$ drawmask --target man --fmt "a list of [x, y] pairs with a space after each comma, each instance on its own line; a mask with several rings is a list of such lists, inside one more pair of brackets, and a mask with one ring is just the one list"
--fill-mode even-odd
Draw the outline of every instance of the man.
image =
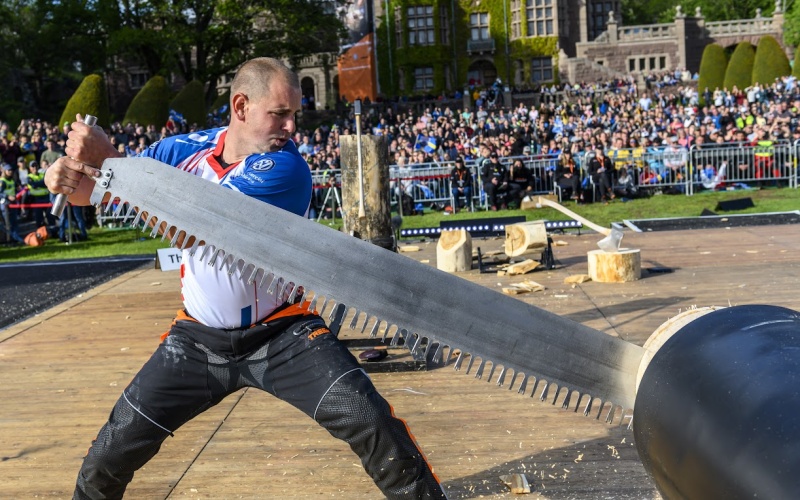
[[460, 197], [465, 197], [465, 207], [472, 208], [472, 174], [470, 170], [466, 168], [464, 160], [460, 156], [455, 159], [455, 166], [451, 171], [450, 175], [451, 185], [451, 192], [453, 200], [453, 213], [457, 213], [460, 207]]
[[[230, 275], [185, 254], [181, 271], [184, 306], [159, 347], [125, 390], [86, 456], [77, 480], [75, 498], [121, 497], [135, 472], [157, 452], [162, 442], [188, 420], [243, 387], [256, 387], [277, 396], [306, 413], [335, 436], [347, 442], [360, 457], [365, 468], [387, 498], [445, 498], [442, 489], [402, 420], [395, 418], [389, 405], [379, 394], [355, 358], [328, 329], [323, 320], [304, 304], [290, 304], [241, 280], [241, 268]], [[310, 171], [290, 139], [295, 127], [295, 114], [301, 110], [301, 95], [298, 77], [275, 58], [257, 58], [244, 63], [231, 83], [230, 126], [161, 140], [143, 154], [301, 216], [308, 210], [312, 188]], [[119, 156], [99, 129], [74, 122], [65, 156], [49, 169], [46, 176], [50, 190], [72, 195], [73, 202], [86, 203], [98, 171], [87, 165], [100, 165], [106, 158]]]
[[498, 211], [498, 198], [504, 202], [500, 205], [501, 210], [506, 208], [505, 199], [509, 191], [508, 176], [508, 172], [505, 166], [499, 162], [498, 153], [492, 152], [489, 158], [489, 162], [485, 163], [481, 174], [483, 181], [484, 190], [486, 194], [488, 205], [492, 211]]
[[21, 244], [25, 242], [19, 234], [18, 229], [18, 219], [17, 208], [11, 208], [10, 205], [16, 203], [17, 187], [17, 183], [14, 178], [14, 168], [8, 164], [2, 164], [2, 177], [0, 177], [0, 212], [2, 212], [3, 223], [5, 231], [8, 237], [15, 242]]
[[[27, 183], [28, 197], [27, 199], [29, 204], [40, 205], [50, 203], [50, 194], [44, 182], [44, 174], [39, 172], [39, 164], [34, 160], [29, 163], [28, 168]], [[37, 228], [46, 225], [45, 214], [49, 214], [49, 210], [44, 207], [39, 206], [30, 208]]]

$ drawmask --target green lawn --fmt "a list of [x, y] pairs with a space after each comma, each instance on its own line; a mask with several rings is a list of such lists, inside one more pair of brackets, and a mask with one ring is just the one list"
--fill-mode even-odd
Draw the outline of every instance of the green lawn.
[[[681, 195], [663, 195], [625, 202], [617, 200], [607, 205], [599, 204], [576, 205], [572, 202], [566, 203], [567, 207], [594, 222], [603, 226], [626, 219], [638, 219], [699, 216], [704, 209], [714, 210], [719, 201], [748, 197], [752, 198], [755, 208], [724, 214], [781, 212], [800, 210], [800, 189], [784, 188], [725, 192], [701, 192], [689, 197]], [[155, 254], [156, 249], [166, 247], [167, 243], [157, 239], [151, 239], [147, 233], [131, 229], [108, 229], [92, 228], [89, 233], [90, 240], [67, 245], [57, 240], [48, 240], [42, 247], [22, 247], [0, 246], [0, 262], [101, 257], [127, 255]], [[568, 217], [553, 209], [544, 208], [531, 210], [511, 210], [495, 212], [481, 211], [472, 213], [462, 212], [455, 215], [446, 215], [440, 212], [427, 211], [422, 215], [404, 217], [402, 228], [425, 227], [437, 227], [442, 219], [452, 220], [524, 215], [528, 219], [562, 220]]]

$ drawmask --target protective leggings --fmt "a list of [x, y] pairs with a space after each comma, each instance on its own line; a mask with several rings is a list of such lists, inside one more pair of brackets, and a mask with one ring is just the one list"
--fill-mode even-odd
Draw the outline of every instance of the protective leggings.
[[164, 440], [187, 421], [243, 387], [259, 388], [291, 404], [313, 418], [334, 436], [347, 442], [360, 458], [365, 469], [387, 498], [446, 498], [439, 482], [402, 421], [394, 416], [392, 408], [379, 394], [358, 362], [327, 328], [323, 320], [315, 315], [287, 318], [242, 330], [216, 330], [191, 321], [176, 321], [167, 337], [125, 390], [93, 443], [78, 475], [74, 499], [121, 498], [137, 470], [156, 454]]

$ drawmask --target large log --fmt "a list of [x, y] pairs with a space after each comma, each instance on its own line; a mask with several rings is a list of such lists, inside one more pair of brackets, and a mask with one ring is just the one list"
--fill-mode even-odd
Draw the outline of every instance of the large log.
[[547, 246], [547, 233], [544, 221], [539, 220], [509, 225], [505, 228], [506, 232], [505, 243], [505, 252], [510, 258], [531, 252], [542, 252]]
[[464, 228], [459, 230], [443, 231], [440, 236], [437, 246], [437, 268], [446, 272], [462, 272], [471, 270], [472, 262], [472, 245], [471, 236]]
[[640, 279], [641, 275], [641, 261], [639, 249], [621, 249], [615, 252], [607, 252], [603, 250], [597, 249], [588, 252], [588, 273], [593, 281], [600, 282], [628, 282]]
[[342, 202], [347, 231], [357, 237], [388, 249], [394, 248], [393, 231], [391, 225], [391, 209], [389, 195], [388, 143], [385, 136], [363, 135], [361, 139], [365, 217], [359, 218], [359, 210], [361, 189], [359, 185], [357, 137], [353, 135], [341, 136]]

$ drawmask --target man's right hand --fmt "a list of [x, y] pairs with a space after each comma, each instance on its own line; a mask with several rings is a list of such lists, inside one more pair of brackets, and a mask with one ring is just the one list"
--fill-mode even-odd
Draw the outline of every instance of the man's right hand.
[[75, 116], [77, 121], [71, 124], [71, 130], [68, 134], [65, 151], [67, 156], [91, 166], [100, 168], [105, 160], [109, 158], [116, 158], [122, 156], [110, 141], [100, 126], [90, 126], [84, 123], [82, 116], [79, 114]]

